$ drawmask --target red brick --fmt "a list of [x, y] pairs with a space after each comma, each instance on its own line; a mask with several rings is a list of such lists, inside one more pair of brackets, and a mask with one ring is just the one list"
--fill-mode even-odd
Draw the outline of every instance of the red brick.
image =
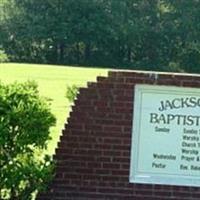
[[106, 77], [98, 76], [97, 78], [97, 82], [104, 82], [108, 80]]
[[169, 190], [167, 191], [154, 191], [154, 195], [157, 196], [171, 197], [173, 196], [172, 193], [173, 192]]
[[192, 81], [187, 80], [186, 81], [182, 81], [182, 86], [189, 87], [194, 87], [198, 88], [200, 86], [200, 82], [193, 81], [191, 80]]
[[122, 127], [117, 125], [103, 125], [105, 126], [101, 125], [103, 126], [103, 131], [117, 132], [122, 132]]
[[107, 151], [103, 151], [103, 155], [106, 156], [112, 156], [116, 157], [117, 156], [121, 156], [122, 154], [122, 152], [120, 151], [113, 151], [105, 150]]
[[104, 143], [107, 144], [122, 144], [122, 140], [119, 138], [104, 138]]
[[129, 171], [127, 170], [112, 170], [112, 175], [117, 176], [129, 176]]
[[141, 195], [143, 197], [149, 196], [153, 196], [153, 191], [151, 190], [136, 190], [135, 193], [137, 195]]
[[[137, 184], [129, 183], [129, 175], [132, 128], [134, 91], [136, 84], [141, 84], [168, 85], [186, 87], [194, 87], [196, 88], [200, 86], [200, 76], [184, 74], [130, 71], [113, 71], [108, 73], [108, 77], [97, 77], [97, 83], [88, 83], [88, 88], [81, 88], [71, 112], [70, 116], [60, 139], [56, 153], [53, 157], [56, 161], [56, 174], [46, 193], [39, 193], [38, 200], [45, 200], [196, 200], [200, 198], [200, 189], [197, 187], [185, 187], [164, 185], [142, 184]], [[151, 74], [157, 74], [159, 79], [155, 80]]]
[[112, 158], [113, 157], [107, 156], [101, 156], [95, 159], [99, 162], [111, 162]]
[[112, 149], [112, 146], [109, 144], [97, 144], [93, 147], [96, 149], [99, 149], [108, 150]]
[[94, 171], [96, 172], [95, 173], [99, 175], [111, 175], [111, 170], [105, 169], [98, 169]]
[[118, 163], [119, 164], [115, 163], [104, 163], [103, 166], [103, 168], [108, 169], [112, 169], [114, 168], [117, 169], [115, 168], [119, 169], [120, 168], [120, 164]]

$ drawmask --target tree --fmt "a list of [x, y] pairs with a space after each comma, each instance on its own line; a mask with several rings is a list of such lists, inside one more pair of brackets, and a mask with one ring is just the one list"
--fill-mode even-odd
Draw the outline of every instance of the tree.
[[178, 71], [199, 72], [200, 59], [200, 11], [200, 0], [187, 1], [185, 0], [154, 0], [150, 1], [146, 0], [49, 0], [42, 1], [38, 0], [2, 0], [3, 12], [0, 12], [0, 46], [12, 61], [82, 65], [108, 66], [122, 68], [153, 70]]
[[47, 155], [42, 156], [38, 156], [37, 153], [45, 149], [47, 144], [47, 140], [50, 139], [49, 134], [49, 128], [55, 124], [55, 118], [51, 113], [48, 105], [45, 99], [39, 96], [36, 83], [31, 82], [21, 83], [17, 83], [6, 85], [0, 83], [0, 199], [21, 200], [31, 200], [35, 192], [42, 190], [45, 186], [45, 184], [51, 176], [52, 170], [52, 163], [50, 159]]
[[199, 35], [200, 31], [200, 0], [188, 1], [180, 0], [182, 1], [169, 1], [172, 8], [174, 18], [176, 18], [177, 34], [177, 41], [178, 51], [174, 60], [186, 71], [188, 72], [192, 72], [199, 73], [200, 71], [200, 39]]

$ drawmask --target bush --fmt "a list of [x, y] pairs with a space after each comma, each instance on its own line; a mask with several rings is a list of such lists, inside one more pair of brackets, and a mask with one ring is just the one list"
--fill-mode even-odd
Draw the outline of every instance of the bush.
[[0, 50], [0, 63], [8, 62], [9, 60], [7, 54], [2, 50]]
[[69, 102], [73, 102], [75, 99], [78, 93], [79, 89], [80, 88], [76, 85], [71, 85], [73, 86], [67, 86], [66, 97], [69, 101]]
[[49, 128], [53, 125], [55, 125], [55, 118], [50, 111], [47, 101], [39, 96], [36, 83], [32, 82], [18, 83], [7, 85], [0, 83], [0, 199], [21, 200], [30, 200], [36, 192], [44, 189], [47, 182], [51, 177], [53, 166], [49, 156], [46, 155], [42, 157], [36, 156], [36, 152], [44, 150], [47, 145], [47, 140], [50, 139], [49, 134]]

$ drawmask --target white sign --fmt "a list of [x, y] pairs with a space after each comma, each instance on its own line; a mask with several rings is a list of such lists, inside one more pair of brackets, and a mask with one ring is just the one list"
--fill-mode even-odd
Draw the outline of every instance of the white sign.
[[164, 184], [173, 185], [200, 186], [200, 89], [191, 88], [144, 85], [136, 85], [135, 92], [133, 124], [132, 141], [131, 157], [130, 178], [130, 182], [135, 183]]

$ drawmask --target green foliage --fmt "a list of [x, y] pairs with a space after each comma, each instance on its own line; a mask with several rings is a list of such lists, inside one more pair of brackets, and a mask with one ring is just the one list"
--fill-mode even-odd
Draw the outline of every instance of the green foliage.
[[37, 151], [41, 153], [43, 149], [45, 149], [48, 139], [50, 139], [49, 134], [49, 128], [55, 124], [55, 118], [51, 113], [48, 104], [44, 98], [40, 97], [37, 88], [37, 84], [33, 82], [20, 83], [16, 83], [8, 85], [0, 84], [0, 152], [1, 150], [0, 159], [0, 199], [21, 200], [27, 200], [32, 199], [34, 193], [45, 188], [45, 184], [51, 177], [53, 166], [49, 156], [40, 157], [36, 155]]
[[8, 1], [4, 0], [2, 4], [3, 13], [0, 17], [0, 43], [8, 54], [12, 61], [50, 63], [81, 65], [112, 66], [110, 67], [141, 69], [150, 70], [167, 70], [178, 71], [171, 66], [179, 66], [180, 71], [195, 72], [199, 72], [199, 62], [200, 40], [199, 36], [200, 32], [200, 0], [190, 1], [152, 0], [154, 1], [140, 0], [55, 0], [47, 0], [43, 1], [35, 0], [16, 0]]
[[51, 155], [54, 154], [57, 143], [59, 141], [59, 137], [64, 124], [70, 108], [69, 101], [66, 101], [66, 86], [76, 85], [81, 87], [85, 87], [88, 81], [95, 81], [97, 76], [107, 76], [107, 70], [105, 69], [92, 68], [78, 67], [70, 67], [68, 66], [62, 67], [54, 65], [42, 65], [28, 64], [4, 63], [0, 65], [0, 78], [3, 82], [7, 83], [11, 83], [14, 81], [21, 81], [19, 82], [25, 81], [31, 78], [35, 80], [38, 84], [38, 88], [40, 92], [40, 95], [47, 97], [52, 100], [51, 103], [51, 111], [55, 114], [56, 118], [56, 126], [51, 128], [51, 132], [50, 136], [53, 138], [48, 143], [48, 148], [47, 153]]
[[8, 62], [9, 61], [8, 57], [4, 51], [0, 49], [0, 63]]
[[69, 102], [73, 102], [75, 99], [78, 93], [79, 89], [80, 88], [76, 85], [71, 85], [73, 86], [67, 86], [66, 97], [69, 101]]

